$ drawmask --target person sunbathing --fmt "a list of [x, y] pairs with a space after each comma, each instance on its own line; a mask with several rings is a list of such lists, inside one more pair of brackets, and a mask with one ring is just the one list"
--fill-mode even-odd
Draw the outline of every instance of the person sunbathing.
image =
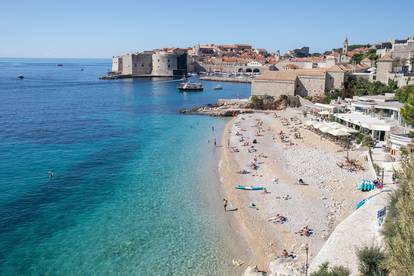
[[300, 230], [297, 232], [294, 233], [299, 234], [302, 236], [304, 236], [308, 237], [312, 235], [313, 234], [313, 230], [311, 229], [307, 226], [304, 227]]

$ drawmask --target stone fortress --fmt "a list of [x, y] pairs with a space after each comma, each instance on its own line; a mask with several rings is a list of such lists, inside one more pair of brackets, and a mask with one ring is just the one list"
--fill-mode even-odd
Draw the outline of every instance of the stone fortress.
[[170, 77], [177, 76], [181, 77], [187, 74], [187, 70], [188, 58], [186, 49], [181, 49], [176, 48], [172, 49], [167, 49], [148, 51], [137, 53], [130, 53], [120, 56], [112, 57], [112, 69], [110, 73], [112, 76], [127, 77]]

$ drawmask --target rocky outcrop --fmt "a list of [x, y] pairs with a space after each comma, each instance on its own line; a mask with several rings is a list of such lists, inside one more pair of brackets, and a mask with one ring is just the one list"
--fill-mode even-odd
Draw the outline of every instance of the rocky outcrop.
[[235, 116], [239, 114], [247, 113], [251, 113], [254, 111], [249, 108], [249, 104], [248, 100], [229, 100], [221, 99], [215, 104], [206, 104], [208, 105], [194, 107], [189, 109], [185, 108], [179, 110], [179, 113], [184, 114], [197, 114], [215, 116], [228, 117]]

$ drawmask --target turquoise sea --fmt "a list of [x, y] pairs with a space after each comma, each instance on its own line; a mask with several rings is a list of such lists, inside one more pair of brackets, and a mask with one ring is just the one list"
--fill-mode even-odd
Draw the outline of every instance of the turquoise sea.
[[[224, 90], [215, 92], [212, 88], [218, 83], [204, 82], [205, 91], [201, 93], [180, 94], [176, 89], [177, 81], [166, 79], [147, 79], [103, 81], [97, 79], [110, 68], [110, 60], [40, 59], [0, 59], [0, 275], [224, 275], [235, 274], [231, 264], [232, 252], [239, 247], [222, 208], [217, 171], [216, 150], [211, 142], [215, 137], [218, 142], [226, 120], [204, 116], [177, 115], [178, 108], [214, 102], [219, 98], [247, 97], [250, 92], [250, 85], [222, 83]], [[24, 74], [25, 80], [16, 80], [18, 74]], [[54, 174], [52, 178], [47, 175], [50, 169]]]

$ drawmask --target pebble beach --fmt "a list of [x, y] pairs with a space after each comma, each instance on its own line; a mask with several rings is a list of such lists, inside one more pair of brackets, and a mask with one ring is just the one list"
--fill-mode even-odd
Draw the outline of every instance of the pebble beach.
[[[219, 169], [224, 190], [224, 196], [237, 211], [227, 212], [234, 226], [247, 241], [252, 254], [248, 260], [236, 260], [236, 265], [242, 262], [244, 267], [256, 267], [260, 270], [275, 272], [303, 272], [306, 256], [306, 245], [309, 249], [309, 261], [318, 253], [336, 226], [345, 218], [355, 210], [355, 205], [361, 196], [356, 187], [361, 178], [369, 178], [373, 177], [366, 158], [366, 151], [350, 150], [348, 156], [360, 164], [361, 170], [348, 170], [338, 166], [346, 157], [347, 153], [342, 146], [320, 136], [307, 128], [304, 123], [306, 119], [300, 110], [289, 108], [283, 111], [239, 115], [228, 122], [223, 134]], [[250, 191], [235, 189], [237, 185], [260, 186], [266, 190]], [[304, 185], [298, 185], [298, 179], [302, 179]], [[290, 257], [282, 256], [285, 249]]]

